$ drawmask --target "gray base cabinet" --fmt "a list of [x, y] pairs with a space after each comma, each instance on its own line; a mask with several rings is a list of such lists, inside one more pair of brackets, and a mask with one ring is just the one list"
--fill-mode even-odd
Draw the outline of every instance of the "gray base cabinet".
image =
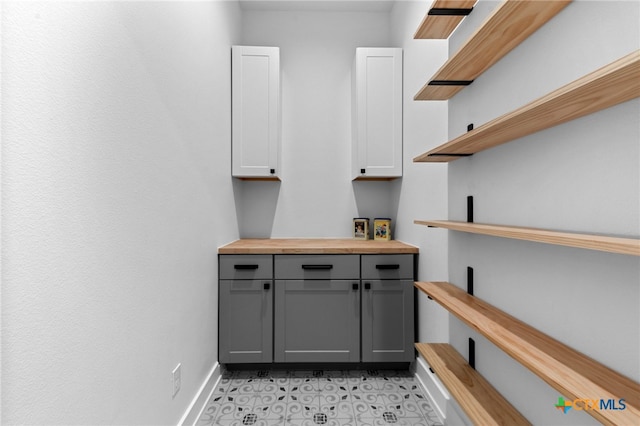
[[220, 255], [219, 308], [219, 362], [224, 363], [291, 363], [412, 362], [414, 358], [414, 254], [367, 255], [363, 254], [317, 255], [302, 254], [298, 255]]
[[359, 342], [360, 332], [360, 296], [357, 283], [345, 280], [276, 280], [275, 309], [274, 358], [276, 362], [358, 362], [360, 358], [360, 346]]
[[270, 283], [260, 280], [220, 280], [220, 314], [219, 323], [225, 325], [219, 331], [220, 363], [260, 363], [272, 361], [273, 322], [273, 303], [272, 292]]
[[268, 255], [228, 255], [220, 256], [219, 269], [220, 273], [219, 288], [219, 363], [268, 363], [273, 361], [273, 277], [272, 256]]
[[412, 280], [371, 280], [363, 281], [362, 302], [362, 362], [411, 362], [414, 358], [414, 315], [413, 292], [414, 285]]
[[361, 266], [362, 288], [361, 342], [362, 346], [362, 362], [412, 362], [415, 356], [414, 343], [414, 255], [391, 254], [389, 255], [362, 255]]

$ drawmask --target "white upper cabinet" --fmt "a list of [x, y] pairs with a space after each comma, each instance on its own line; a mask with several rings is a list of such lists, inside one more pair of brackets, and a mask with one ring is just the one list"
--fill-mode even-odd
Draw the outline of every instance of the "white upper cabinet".
[[247, 179], [266, 179], [279, 180], [280, 172], [280, 81], [279, 48], [275, 47], [249, 46], [232, 46], [232, 176]]
[[402, 176], [402, 48], [357, 48], [354, 63], [352, 78], [352, 88], [353, 92], [352, 103], [352, 179], [393, 179]]

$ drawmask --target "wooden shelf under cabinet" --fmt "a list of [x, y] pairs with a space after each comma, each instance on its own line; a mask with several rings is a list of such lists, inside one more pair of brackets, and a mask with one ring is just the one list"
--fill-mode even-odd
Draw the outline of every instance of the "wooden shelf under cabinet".
[[631, 255], [640, 256], [640, 240], [631, 238], [615, 237], [599, 235], [562, 232], [535, 228], [496, 225], [451, 221], [437, 221], [415, 220], [414, 223], [431, 227], [444, 228], [456, 231], [529, 241], [608, 252]]
[[449, 99], [469, 84], [568, 5], [572, 0], [534, 1], [504, 0], [487, 19], [455, 54], [442, 66], [425, 86], [414, 96], [414, 100], [444, 100]]
[[640, 384], [626, 377], [539, 331], [510, 315], [446, 282], [416, 282], [415, 286], [437, 302], [470, 327], [480, 333], [502, 350], [538, 376], [568, 399], [601, 399], [618, 401], [623, 398], [627, 407], [623, 410], [584, 410], [602, 423], [620, 425], [640, 424]]
[[610, 107], [622, 103], [640, 96], [640, 49], [627, 55], [516, 110], [495, 119], [450, 141], [414, 158], [413, 162], [447, 162], [485, 150], [528, 135]]
[[416, 343], [415, 347], [428, 363], [469, 418], [474, 424], [485, 425], [493, 424], [512, 425], [526, 425], [530, 424], [501, 394], [474, 369], [470, 367], [466, 360], [450, 345], [445, 343]]
[[[476, 2], [476, 0], [435, 0], [431, 6], [429, 11], [425, 16], [419, 27], [414, 35], [414, 39], [447, 39], [458, 25], [471, 10]], [[443, 10], [449, 10], [448, 14], [442, 14]]]

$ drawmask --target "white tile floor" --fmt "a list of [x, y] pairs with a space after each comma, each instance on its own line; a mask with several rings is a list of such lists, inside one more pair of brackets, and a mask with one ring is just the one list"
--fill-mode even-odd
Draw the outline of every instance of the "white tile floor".
[[197, 426], [257, 425], [261, 426], [282, 425], [349, 425], [354, 426], [393, 425], [414, 425], [437, 426], [442, 424], [432, 407], [432, 403], [409, 371], [381, 370], [310, 370], [306, 371], [284, 370], [226, 371], [198, 421]]

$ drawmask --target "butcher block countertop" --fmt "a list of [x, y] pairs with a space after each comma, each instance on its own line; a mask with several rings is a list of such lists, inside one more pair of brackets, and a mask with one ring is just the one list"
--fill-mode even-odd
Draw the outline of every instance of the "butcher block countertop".
[[221, 247], [217, 250], [219, 254], [408, 254], [419, 253], [419, 248], [396, 240], [387, 241], [344, 239], [241, 239]]

